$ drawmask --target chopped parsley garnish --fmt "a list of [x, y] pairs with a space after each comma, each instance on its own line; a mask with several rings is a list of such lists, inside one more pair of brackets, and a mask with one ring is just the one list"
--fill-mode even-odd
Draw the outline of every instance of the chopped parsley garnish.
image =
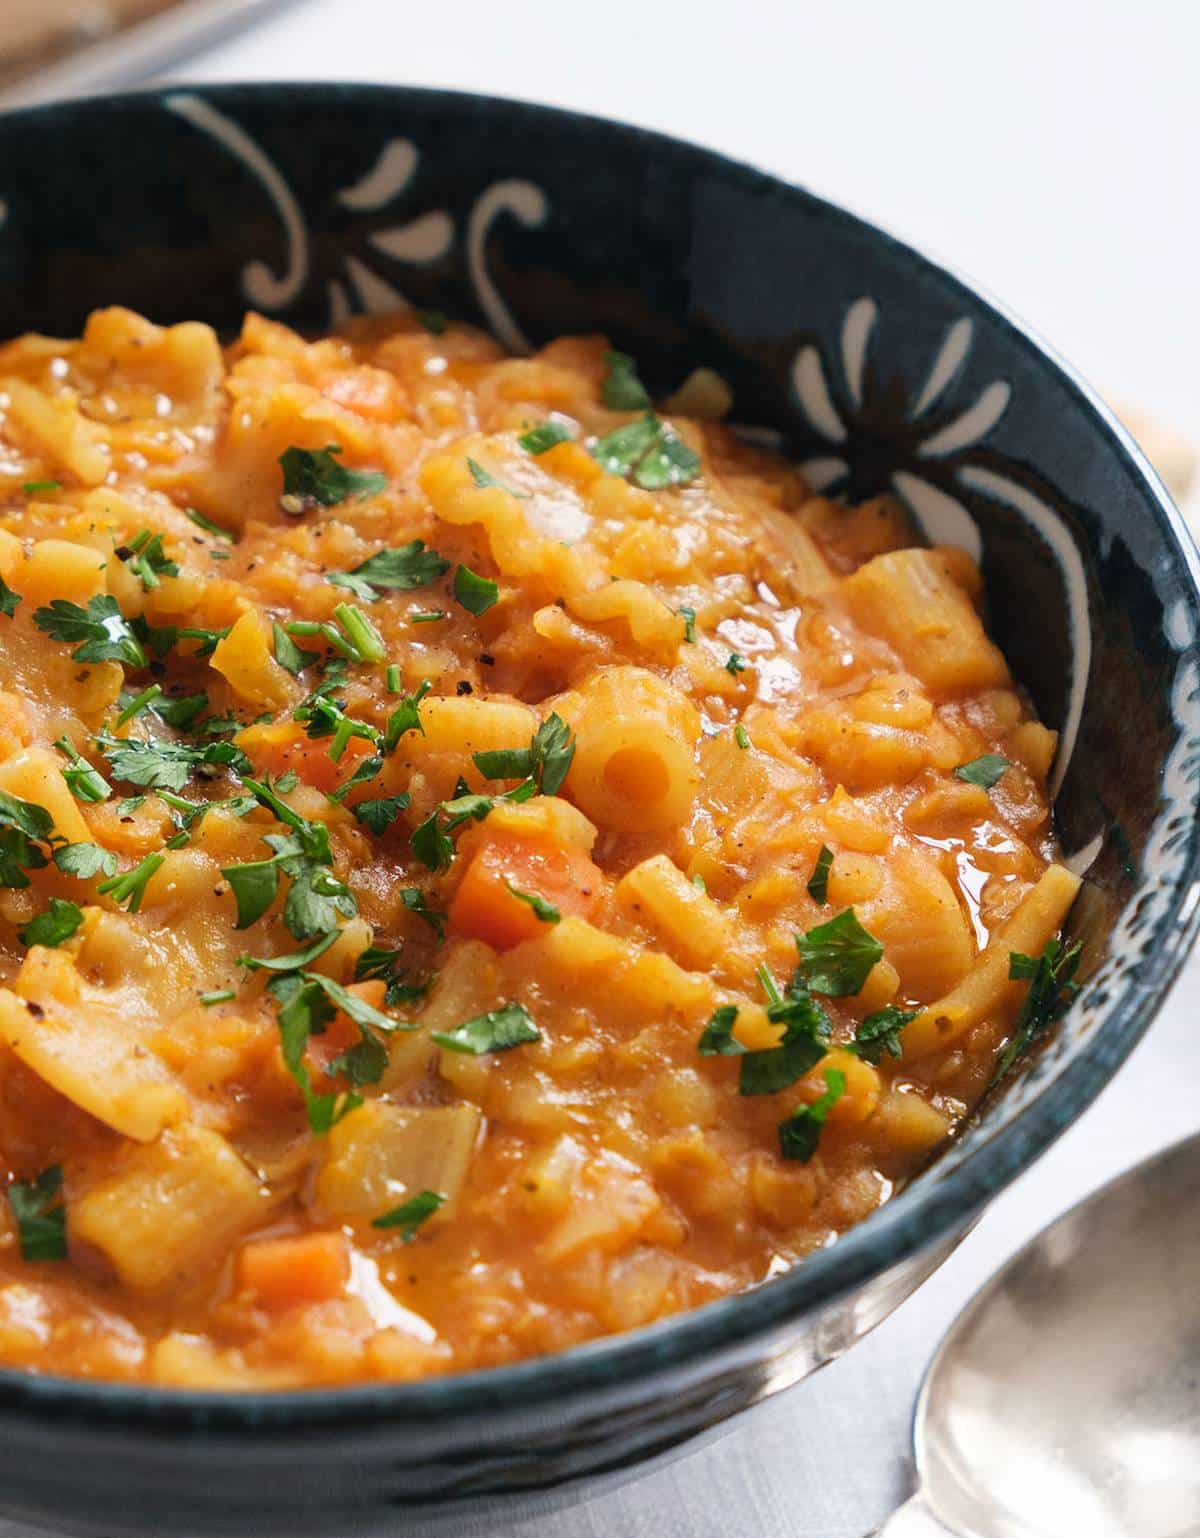
[[350, 741], [355, 738], [366, 740], [374, 746], [380, 745], [381, 735], [378, 729], [369, 723], [347, 715], [343, 709], [326, 691], [325, 685], [303, 700], [293, 713], [293, 719], [306, 726], [306, 735], [313, 741], [332, 736], [329, 755], [334, 762], [340, 761]]
[[407, 622], [414, 625], [439, 622], [449, 617], [448, 611], [442, 610], [431, 610], [429, 611], [412, 611], [406, 616]]
[[[381, 661], [384, 654], [382, 639], [373, 624], [355, 606], [343, 604], [335, 608], [335, 615], [344, 623], [307, 621], [292, 621], [284, 627], [288, 637], [319, 638], [342, 657], [352, 662]], [[345, 613], [358, 617], [351, 622], [357, 634], [352, 635], [345, 627]], [[360, 649], [360, 636], [365, 638], [366, 650]]]
[[811, 1104], [799, 1107], [778, 1128], [781, 1156], [785, 1159], [809, 1162], [816, 1151], [822, 1130], [833, 1107], [844, 1094], [846, 1087], [845, 1075], [838, 1069], [825, 1069], [823, 1075], [827, 1090]]
[[358, 472], [346, 468], [335, 458], [343, 452], [339, 445], [330, 444], [320, 450], [306, 450], [293, 446], [284, 451], [279, 460], [283, 473], [283, 493], [281, 504], [286, 512], [299, 514], [318, 506], [334, 506], [353, 496], [360, 499], [383, 491], [387, 484], [386, 476], [378, 472]]
[[523, 500], [529, 499], [529, 493], [516, 490], [497, 478], [477, 461], [468, 456], [466, 462], [472, 478], [476, 485], [481, 488], [499, 488], [515, 498]]
[[521, 890], [511, 882], [507, 882], [507, 888], [512, 896], [531, 907], [537, 919], [548, 924], [558, 924], [561, 920], [561, 913], [557, 907], [539, 894]]
[[669, 426], [648, 411], [643, 417], [626, 424], [597, 440], [591, 452], [607, 473], [632, 479], [640, 488], [653, 491], [688, 484], [698, 475], [703, 461]]
[[83, 756], [65, 735], [55, 741], [55, 745], [69, 760], [68, 765], [60, 770], [75, 799], [97, 804], [103, 802], [112, 794], [112, 788], [102, 775]]
[[163, 537], [161, 533], [152, 535], [149, 530], [142, 530], [126, 545], [117, 548], [117, 555], [140, 580], [146, 592], [158, 587], [163, 576], [178, 577], [180, 570], [179, 565], [166, 556], [163, 547]]
[[407, 975], [401, 968], [401, 950], [384, 947], [372, 946], [359, 955], [355, 967], [355, 981], [377, 978], [386, 983], [385, 1002], [390, 1005], [420, 1000], [428, 990], [428, 981], [414, 983], [407, 981]]
[[431, 1190], [423, 1190], [411, 1198], [373, 1220], [372, 1227], [379, 1229], [401, 1228], [401, 1240], [407, 1244], [413, 1241], [421, 1225], [443, 1206], [446, 1200], [445, 1196]]
[[800, 970], [813, 991], [833, 997], [849, 996], [859, 993], [871, 970], [883, 955], [883, 946], [858, 921], [853, 908], [848, 908], [829, 921], [795, 937], [800, 959]]
[[433, 335], [443, 335], [448, 328], [449, 320], [445, 313], [436, 309], [429, 309], [415, 313], [419, 324], [428, 332]]
[[61, 1201], [55, 1203], [62, 1189], [63, 1175], [61, 1166], [56, 1165], [46, 1169], [31, 1182], [15, 1182], [9, 1186], [7, 1194], [9, 1205], [17, 1225], [20, 1252], [23, 1260], [31, 1262], [64, 1260], [67, 1256], [66, 1207]]
[[479, 616], [496, 604], [499, 598], [499, 586], [495, 581], [481, 576], [464, 565], [458, 565], [453, 580], [453, 593], [456, 600], [473, 615]]
[[39, 945], [47, 947], [56, 947], [75, 934], [83, 922], [83, 911], [77, 904], [52, 896], [48, 909], [36, 916], [18, 932], [18, 938], [28, 947]]
[[309, 822], [279, 798], [276, 786], [246, 778], [244, 787], [292, 831], [284, 835], [264, 834], [264, 842], [274, 851], [273, 858], [225, 868], [221, 871], [233, 890], [237, 907], [237, 929], [247, 928], [263, 916], [276, 896], [281, 871], [290, 881], [284, 908], [284, 923], [294, 938], [302, 942], [336, 929], [339, 917], [354, 917], [358, 906], [348, 887], [334, 875], [328, 827], [321, 822]]
[[386, 670], [386, 687], [388, 692], [393, 695], [399, 694], [402, 690], [402, 673], [398, 664], [389, 664]]
[[746, 661], [740, 654], [734, 652], [729, 654], [724, 665], [726, 671], [735, 676], [746, 670], [748, 665]]
[[49, 479], [23, 483], [22, 489], [25, 494], [30, 496], [62, 490], [62, 483], [56, 480]]
[[188, 507], [184, 510], [186, 515], [196, 526], [215, 537], [231, 543], [236, 543], [237, 537], [235, 533], [209, 519], [195, 508]]
[[111, 594], [101, 594], [91, 598], [85, 608], [65, 599], [56, 599], [34, 612], [34, 624], [52, 638], [70, 643], [82, 642], [72, 654], [74, 660], [91, 663], [114, 660], [138, 669], [147, 665], [146, 653]]
[[833, 852], [828, 846], [823, 844], [819, 852], [807, 885], [807, 891], [814, 901], [820, 905], [825, 905], [828, 900], [827, 892], [829, 875], [833, 860]]
[[409, 793], [403, 792], [393, 797], [387, 798], [365, 799], [355, 804], [352, 810], [355, 818], [377, 836], [383, 834], [409, 805], [411, 800]]
[[470, 820], [483, 821], [490, 813], [497, 800], [524, 802], [537, 793], [536, 783], [531, 779], [522, 782], [509, 791], [495, 797], [465, 791], [452, 799], [438, 804], [410, 835], [410, 847], [419, 860], [430, 869], [439, 872], [448, 869], [454, 857], [454, 845], [449, 835]]
[[748, 750], [750, 747], [750, 740], [745, 727], [742, 723], [738, 723], [735, 727], [734, 732], [735, 741], [738, 747], [743, 750]]
[[325, 579], [331, 584], [349, 589], [364, 602], [372, 603], [378, 600], [382, 590], [407, 591], [430, 585], [449, 569], [450, 563], [433, 550], [428, 548], [418, 538], [401, 547], [381, 550], [349, 571], [329, 573]]
[[802, 977], [794, 976], [785, 994], [781, 995], [774, 979], [765, 966], [759, 969], [759, 976], [768, 999], [767, 1015], [769, 1020], [784, 1026], [782, 1038], [776, 1047], [745, 1053], [741, 1058], [739, 1092], [744, 1095], [771, 1094], [786, 1088], [807, 1073], [829, 1050], [831, 1027], [825, 1011], [811, 996]]
[[523, 1004], [511, 1002], [498, 1009], [465, 1021], [449, 1032], [431, 1032], [431, 1039], [447, 1049], [477, 1056], [510, 1049], [522, 1044], [539, 1041], [542, 1037]]
[[[154, 701], [154, 712], [164, 723], [181, 730], [188, 728], [209, 705], [209, 698], [206, 692], [201, 691], [192, 695]], [[219, 732], [238, 729], [239, 723], [231, 721], [227, 727], [223, 725], [219, 728]], [[205, 729], [210, 730], [210, 724], [205, 722]]]
[[515, 749], [482, 751], [473, 755], [473, 762], [481, 774], [487, 779], [532, 779], [542, 794], [554, 796], [562, 786], [574, 757], [576, 742], [569, 726], [555, 711], [537, 728], [528, 747]]
[[[376, 753], [361, 760], [350, 776], [328, 795], [333, 803], [342, 803], [351, 790], [372, 780], [383, 766], [383, 758]], [[407, 805], [407, 794], [404, 799], [404, 804]]]
[[0, 791], [0, 887], [23, 888], [31, 884], [26, 870], [45, 868], [48, 860], [38, 844], [50, 842], [54, 836], [52, 815], [39, 805], [21, 800], [7, 792]]
[[605, 406], [613, 410], [638, 410], [650, 406], [650, 398], [638, 375], [636, 362], [630, 355], [617, 351], [610, 351], [603, 356], [609, 370], [601, 385], [601, 398]]
[[717, 1007], [705, 1026], [699, 1040], [698, 1049], [700, 1056], [742, 1056], [747, 1050], [734, 1036], [733, 1029], [739, 1012], [737, 1005], [727, 1004]]
[[409, 887], [401, 890], [400, 895], [403, 906], [435, 931], [439, 939], [444, 938], [447, 916], [444, 912], [429, 907], [426, 894], [419, 887]]
[[[199, 627], [186, 627], [175, 631], [170, 627], [163, 627], [164, 632], [169, 632], [171, 639], [164, 649], [169, 650], [176, 638], [194, 640], [199, 643], [195, 655], [197, 659], [204, 659], [212, 655], [220, 641], [230, 634], [232, 625], [219, 629], [210, 629]], [[153, 649], [153, 640], [149, 641]], [[159, 655], [166, 654], [160, 651]]]
[[236, 990], [232, 988], [225, 988], [199, 994], [199, 1003], [206, 1008], [212, 1007], [220, 1003], [227, 1002], [238, 996]]
[[21, 596], [11, 589], [0, 576], [0, 614], [12, 618], [18, 606], [22, 600]]
[[340, 931], [334, 929], [320, 936], [309, 945], [299, 950], [279, 957], [257, 958], [244, 954], [237, 958], [238, 964], [250, 971], [265, 970], [278, 974], [302, 970], [326, 952], [337, 938]]
[[964, 782], [975, 785], [987, 790], [995, 786], [1011, 765], [1004, 756], [990, 752], [959, 766], [953, 771], [955, 777]]
[[1018, 952], [1010, 953], [1009, 978], [1028, 980], [1029, 986], [1015, 1022], [1012, 1037], [998, 1058], [992, 1082], [1001, 1078], [1041, 1032], [1062, 1016], [1078, 992], [1081, 985], [1075, 980], [1082, 956], [1081, 941], [1065, 948], [1061, 939], [1053, 938], [1047, 942], [1040, 956], [1033, 958]]
[[693, 645], [696, 641], [696, 614], [694, 608], [687, 606], [680, 606], [676, 613], [684, 620], [684, 642]]
[[239, 774], [249, 773], [251, 766], [250, 759], [233, 742], [219, 740], [212, 741], [202, 746], [140, 738], [120, 739], [101, 732], [96, 741], [111, 767], [114, 777], [127, 783], [150, 789], [178, 792], [183, 790], [192, 774], [205, 769], [230, 768]]
[[571, 440], [571, 435], [563, 424], [548, 420], [522, 433], [518, 440], [521, 447], [534, 456], [539, 456], [560, 444]]
[[273, 621], [272, 628], [274, 656], [277, 663], [294, 676], [298, 676], [302, 670], [318, 660], [320, 653], [301, 649], [277, 621]]
[[149, 686], [139, 694], [128, 698], [116, 720], [116, 726], [125, 725], [144, 711], [163, 693], [162, 686], [156, 683]]
[[119, 907], [127, 904], [127, 911], [132, 914], [139, 911], [144, 897], [147, 883], [165, 861], [165, 855], [157, 852], [145, 857], [138, 865], [127, 872], [100, 883], [96, 889], [98, 893], [110, 896]]
[[907, 1011], [893, 1005], [888, 1005], [868, 1015], [857, 1027], [855, 1037], [850, 1046], [862, 1059], [873, 1064], [879, 1064], [885, 1051], [894, 1058], [900, 1058], [903, 1053], [900, 1031], [916, 1017], [916, 1011]]
[[424, 735], [424, 729], [420, 720], [419, 706], [432, 687], [430, 680], [423, 680], [413, 695], [404, 697], [389, 717], [384, 730], [382, 744], [385, 753], [390, 754], [408, 731], [415, 731]]
[[91, 879], [97, 875], [114, 876], [118, 867], [117, 855], [93, 842], [81, 842], [67, 844], [56, 849], [53, 857], [54, 863], [61, 873], [80, 879]]

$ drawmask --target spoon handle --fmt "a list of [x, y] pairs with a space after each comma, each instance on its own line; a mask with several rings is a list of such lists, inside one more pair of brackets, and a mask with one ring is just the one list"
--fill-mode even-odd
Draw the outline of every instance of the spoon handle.
[[921, 1492], [919, 1491], [900, 1507], [870, 1538], [954, 1538], [953, 1534], [930, 1511]]

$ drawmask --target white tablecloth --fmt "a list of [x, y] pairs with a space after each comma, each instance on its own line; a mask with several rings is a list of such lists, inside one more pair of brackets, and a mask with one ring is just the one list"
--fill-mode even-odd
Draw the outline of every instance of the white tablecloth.
[[[618, 0], [587, 7], [514, 0], [460, 0], [452, 9], [386, 0], [305, 0], [177, 72], [190, 80], [337, 78], [454, 86], [534, 99], [624, 118], [713, 145], [833, 196], [974, 276], [1032, 322], [1103, 388], [1162, 414], [1200, 438], [1200, 303], [1200, 206], [1190, 182], [1200, 131], [1200, 8], [1159, 0], [1132, 7], [1100, 0], [1017, 0], [987, 8], [944, 3], [806, 5], [749, 0], [734, 8]], [[725, 1440], [589, 1505], [494, 1531], [496, 1538], [862, 1538], [906, 1493], [910, 1409], [924, 1366], [947, 1325], [976, 1287], [1044, 1224], [1102, 1181], [1197, 1127], [1195, 1076], [1200, 969], [1194, 962], [1147, 1039], [1099, 1101], [1033, 1170], [1004, 1194], [938, 1275], [848, 1357], [744, 1420]], [[0, 1538], [25, 1538], [1, 1523]]]

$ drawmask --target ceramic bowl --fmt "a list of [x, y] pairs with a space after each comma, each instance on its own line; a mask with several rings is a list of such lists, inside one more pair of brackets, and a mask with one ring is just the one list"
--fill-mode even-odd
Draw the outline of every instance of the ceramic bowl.
[[653, 387], [671, 389], [697, 364], [718, 369], [734, 390], [734, 417], [802, 462], [812, 486], [856, 497], [896, 490], [931, 539], [962, 545], [983, 562], [994, 632], [1043, 717], [1062, 734], [1054, 787], [1063, 848], [1088, 881], [1071, 920], [1093, 967], [1085, 989], [1055, 1035], [990, 1098], [963, 1134], [892, 1202], [832, 1247], [757, 1289], [620, 1338], [482, 1374], [300, 1394], [194, 1394], [0, 1373], [0, 1514], [77, 1532], [296, 1535], [496, 1527], [553, 1497], [567, 1500], [719, 1425], [849, 1348], [933, 1270], [985, 1204], [1086, 1108], [1150, 1024], [1196, 927], [1200, 770], [1197, 557], [1166, 494], [1134, 445], [1090, 391], [1016, 320], [939, 267], [838, 207], [707, 151], [605, 121], [482, 97], [373, 87], [272, 85], [172, 90], [70, 104], [0, 118], [0, 336], [31, 329], [75, 335], [92, 306], [126, 303], [163, 322], [199, 317], [232, 334], [247, 305], [301, 327], [324, 328], [355, 311], [409, 304], [480, 322], [514, 350], [569, 332], [602, 331], [634, 354]]

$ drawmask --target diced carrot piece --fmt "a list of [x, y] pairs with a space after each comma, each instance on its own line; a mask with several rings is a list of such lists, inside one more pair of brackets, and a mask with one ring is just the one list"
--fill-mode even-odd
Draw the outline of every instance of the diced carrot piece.
[[340, 759], [336, 762], [328, 755], [332, 738], [309, 738], [298, 723], [285, 722], [249, 727], [238, 735], [237, 743], [251, 757], [257, 771], [277, 777], [293, 769], [302, 781], [326, 793], [335, 789], [352, 775], [362, 758], [371, 752], [371, 744], [361, 737], [350, 739]]
[[319, 1231], [301, 1235], [253, 1241], [243, 1246], [238, 1259], [238, 1278], [241, 1289], [251, 1293], [267, 1309], [284, 1309], [301, 1304], [326, 1301], [343, 1295], [350, 1272], [348, 1248], [343, 1234], [332, 1231]]
[[541, 839], [508, 836], [482, 842], [469, 864], [449, 908], [450, 923], [458, 933], [485, 941], [498, 949], [506, 949], [544, 933], [547, 920], [539, 918], [534, 906], [513, 894], [512, 888], [550, 903], [562, 916], [589, 916], [605, 886], [605, 876], [584, 851]]

